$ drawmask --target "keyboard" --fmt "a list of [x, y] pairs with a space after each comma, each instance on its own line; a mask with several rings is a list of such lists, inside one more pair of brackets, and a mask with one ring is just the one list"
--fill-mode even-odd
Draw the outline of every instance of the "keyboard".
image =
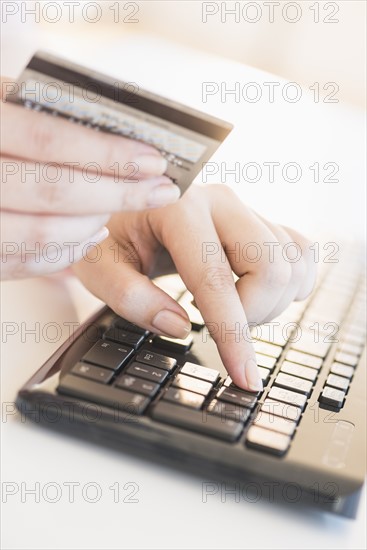
[[[264, 388], [260, 393], [247, 392], [235, 386], [223, 367], [218, 352], [191, 295], [178, 277], [167, 277], [158, 282], [186, 309], [192, 323], [192, 332], [184, 341], [156, 335], [118, 316], [106, 306], [84, 324], [45, 364], [18, 393], [17, 406], [22, 414], [56, 429], [153, 460], [166, 463], [198, 475], [231, 483], [257, 483], [270, 490], [275, 498], [284, 500], [284, 487], [295, 486], [300, 492], [299, 502], [350, 517], [355, 516], [365, 476], [365, 433], [366, 387], [365, 381], [366, 293], [366, 278], [363, 270], [348, 263], [327, 265], [314, 292], [306, 301], [294, 303], [280, 316], [269, 323], [254, 327], [251, 333]], [[58, 410], [56, 421], [51, 412]]]

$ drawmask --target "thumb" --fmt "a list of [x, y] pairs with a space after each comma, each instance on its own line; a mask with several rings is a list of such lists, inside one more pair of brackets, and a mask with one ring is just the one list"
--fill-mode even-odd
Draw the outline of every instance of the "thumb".
[[191, 323], [185, 310], [171, 297], [156, 285], [146, 276], [137, 271], [133, 263], [124, 263], [115, 261], [113, 250], [113, 241], [110, 237], [101, 245], [102, 253], [99, 262], [91, 263], [84, 259], [73, 266], [73, 270], [86, 287], [95, 295], [107, 304], [118, 315], [152, 332], [175, 338], [186, 338], [191, 330]]

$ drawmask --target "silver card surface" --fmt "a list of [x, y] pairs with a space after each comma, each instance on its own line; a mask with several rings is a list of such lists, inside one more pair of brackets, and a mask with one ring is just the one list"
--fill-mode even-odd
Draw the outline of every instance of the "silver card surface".
[[40, 111], [45, 111], [55, 116], [60, 116], [88, 127], [138, 140], [156, 147], [168, 161], [167, 175], [180, 187], [182, 193], [186, 190], [200, 171], [232, 129], [231, 124], [178, 103], [139, 88], [136, 84], [119, 81], [47, 53], [39, 52], [32, 57], [18, 80], [17, 85], [7, 96], [7, 100], [21, 104], [28, 108]]

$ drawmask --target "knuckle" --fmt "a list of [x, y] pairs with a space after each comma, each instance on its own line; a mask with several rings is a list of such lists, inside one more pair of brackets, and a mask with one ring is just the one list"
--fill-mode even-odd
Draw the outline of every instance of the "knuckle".
[[201, 275], [199, 287], [202, 291], [206, 292], [217, 293], [228, 293], [233, 291], [234, 287], [234, 280], [232, 275], [230, 271], [227, 267], [221, 266], [208, 266], [203, 270]]
[[[134, 168], [132, 165], [133, 159], [137, 153], [136, 154], [137, 145], [135, 141], [124, 139], [123, 143], [121, 143], [121, 137], [110, 135], [104, 135], [100, 134], [101, 141], [100, 146], [100, 161], [102, 165], [102, 171], [115, 176], [118, 174], [119, 179], [123, 179], [129, 175], [132, 177], [134, 172]], [[117, 172], [115, 172], [116, 164], [117, 162]]]
[[210, 184], [212, 185], [208, 185], [206, 189], [207, 189], [209, 193], [215, 193], [220, 198], [225, 199], [229, 199], [236, 198], [237, 201], [239, 199], [238, 198], [234, 191], [227, 185], [221, 184]]
[[123, 317], [127, 315], [129, 311], [134, 311], [137, 302], [142, 293], [141, 291], [147, 277], [143, 276], [141, 279], [133, 281], [123, 280], [125, 281], [118, 280], [113, 284], [111, 286], [108, 291], [108, 298], [107, 302], [117, 315]]
[[32, 149], [37, 152], [41, 151], [44, 158], [52, 158], [51, 155], [54, 150], [55, 140], [55, 134], [52, 125], [48, 119], [45, 115], [40, 121], [36, 122], [31, 126], [30, 131], [30, 139], [29, 143], [33, 144]]

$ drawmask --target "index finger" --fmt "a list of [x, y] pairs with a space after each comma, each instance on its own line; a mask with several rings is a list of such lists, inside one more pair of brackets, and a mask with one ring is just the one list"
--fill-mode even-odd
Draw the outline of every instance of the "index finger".
[[[217, 345], [220, 356], [234, 383], [240, 387], [252, 391], [259, 391], [263, 389], [261, 378], [257, 368], [255, 352], [250, 339], [247, 318], [235, 286], [233, 275], [213, 223], [209, 209], [201, 208], [199, 202], [196, 209], [191, 203], [190, 208], [181, 208], [178, 216], [175, 208], [170, 208], [163, 216], [160, 212], [160, 236], [163, 244], [168, 250], [184, 283], [192, 294], [210, 333]], [[218, 254], [202, 255], [208, 245], [218, 252]], [[159, 213], [152, 212], [152, 216], [158, 219]], [[181, 239], [176, 236], [181, 234], [185, 237]]]
[[112, 176], [116, 179], [121, 178], [137, 179], [152, 176], [162, 175], [167, 170], [167, 162], [159, 152], [151, 146], [122, 136], [99, 131], [76, 124], [60, 117], [54, 117], [44, 113], [40, 113], [9, 103], [1, 102], [2, 117], [1, 138], [1, 150], [4, 155], [42, 162], [57, 163], [62, 166], [71, 165], [78, 170], [83, 170], [87, 166], [93, 164], [99, 168], [103, 174]]

